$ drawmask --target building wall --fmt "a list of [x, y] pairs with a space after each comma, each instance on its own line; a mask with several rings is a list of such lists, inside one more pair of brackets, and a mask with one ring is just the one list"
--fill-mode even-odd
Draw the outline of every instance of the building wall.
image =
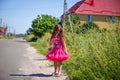
[[[110, 16], [106, 16], [98, 15], [93, 15], [93, 22], [97, 24], [100, 28], [105, 28], [109, 27], [111, 23], [110, 20]], [[88, 21], [88, 15], [78, 15], [80, 16], [80, 20], [81, 24], [86, 23], [84, 22]], [[116, 19], [119, 20], [120, 23], [120, 21], [118, 17], [115, 17], [115, 21]], [[113, 22], [112, 24], [114, 24]]]
[[87, 21], [88, 20], [88, 16], [86, 15], [80, 15], [79, 14], [81, 23], [83, 23]]
[[110, 26], [109, 24], [110, 22], [109, 16], [102, 16], [96, 15], [98, 16], [94, 15], [93, 18], [93, 22], [97, 24], [100, 28], [106, 28]]

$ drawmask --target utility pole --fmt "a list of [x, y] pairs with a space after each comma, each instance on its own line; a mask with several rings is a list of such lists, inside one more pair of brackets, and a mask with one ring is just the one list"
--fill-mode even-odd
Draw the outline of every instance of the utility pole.
[[2, 26], [2, 18], [0, 18], [0, 26]]
[[73, 33], [73, 30], [71, 20], [70, 14], [68, 9], [66, 0], [64, 0], [64, 5], [63, 18], [63, 22], [65, 22], [66, 15], [68, 15], [68, 17], [70, 25], [71, 30]]
[[8, 38], [10, 38], [11, 34], [10, 33], [10, 27], [7, 23], [6, 25], [7, 31], [6, 33]]

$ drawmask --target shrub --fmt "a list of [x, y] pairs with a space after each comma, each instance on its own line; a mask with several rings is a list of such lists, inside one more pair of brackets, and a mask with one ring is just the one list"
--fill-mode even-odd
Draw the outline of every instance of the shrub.
[[35, 47], [39, 53], [46, 55], [48, 51], [49, 45], [49, 43], [50, 33], [45, 33], [45, 35], [38, 39], [36, 43], [31, 44], [31, 46]]
[[29, 42], [35, 41], [33, 42], [37, 41], [38, 37], [33, 35], [34, 34], [27, 35], [27, 33], [24, 37], [25, 40]]
[[84, 23], [81, 27], [80, 32], [84, 33], [92, 29], [92, 30], [96, 30], [94, 31], [99, 32], [100, 31], [98, 25], [94, 24], [96, 23], [91, 22], [88, 22]]

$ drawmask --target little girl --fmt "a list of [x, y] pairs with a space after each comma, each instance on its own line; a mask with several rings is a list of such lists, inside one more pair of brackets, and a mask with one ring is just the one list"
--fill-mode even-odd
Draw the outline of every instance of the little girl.
[[62, 27], [63, 26], [59, 24], [55, 26], [54, 30], [50, 39], [50, 43], [49, 41], [51, 47], [53, 43], [53, 48], [50, 50], [49, 48], [50, 51], [46, 56], [49, 60], [54, 61], [54, 73], [52, 73], [52, 75], [59, 76], [60, 76], [62, 68], [62, 61], [67, 60], [70, 56], [70, 55], [67, 51], [66, 46], [64, 41], [64, 37]]

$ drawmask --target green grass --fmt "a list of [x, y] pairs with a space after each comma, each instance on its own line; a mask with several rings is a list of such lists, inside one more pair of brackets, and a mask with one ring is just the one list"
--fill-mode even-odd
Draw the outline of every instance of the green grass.
[[67, 44], [68, 50], [71, 54], [71, 58], [67, 61], [64, 63], [63, 68], [67, 71], [69, 75], [71, 80], [118, 80], [120, 79], [119, 74], [120, 76], [120, 40], [119, 42], [120, 38], [119, 32], [106, 32], [96, 33], [93, 31], [91, 31], [85, 34], [69, 34], [71, 35], [67, 37], [68, 40], [66, 41], [68, 45]]
[[[67, 49], [70, 54], [71, 54], [71, 58], [64, 62], [63, 63], [63, 69], [68, 73], [70, 80], [120, 80], [120, 33], [120, 29], [116, 30], [118, 31], [108, 31], [98, 32], [98, 33], [91, 30], [84, 34], [67, 33], [66, 39]], [[37, 41], [36, 43], [32, 44], [38, 51], [40, 53], [44, 55], [46, 55], [48, 51], [47, 50], [49, 47], [48, 43], [49, 41], [50, 34], [46, 34], [46, 35]]]
[[49, 42], [50, 34], [48, 33], [46, 33], [43, 37], [38, 39], [36, 43], [31, 44], [31, 46], [35, 47], [39, 53], [44, 54], [42, 55], [46, 55], [48, 51], [49, 46]]

